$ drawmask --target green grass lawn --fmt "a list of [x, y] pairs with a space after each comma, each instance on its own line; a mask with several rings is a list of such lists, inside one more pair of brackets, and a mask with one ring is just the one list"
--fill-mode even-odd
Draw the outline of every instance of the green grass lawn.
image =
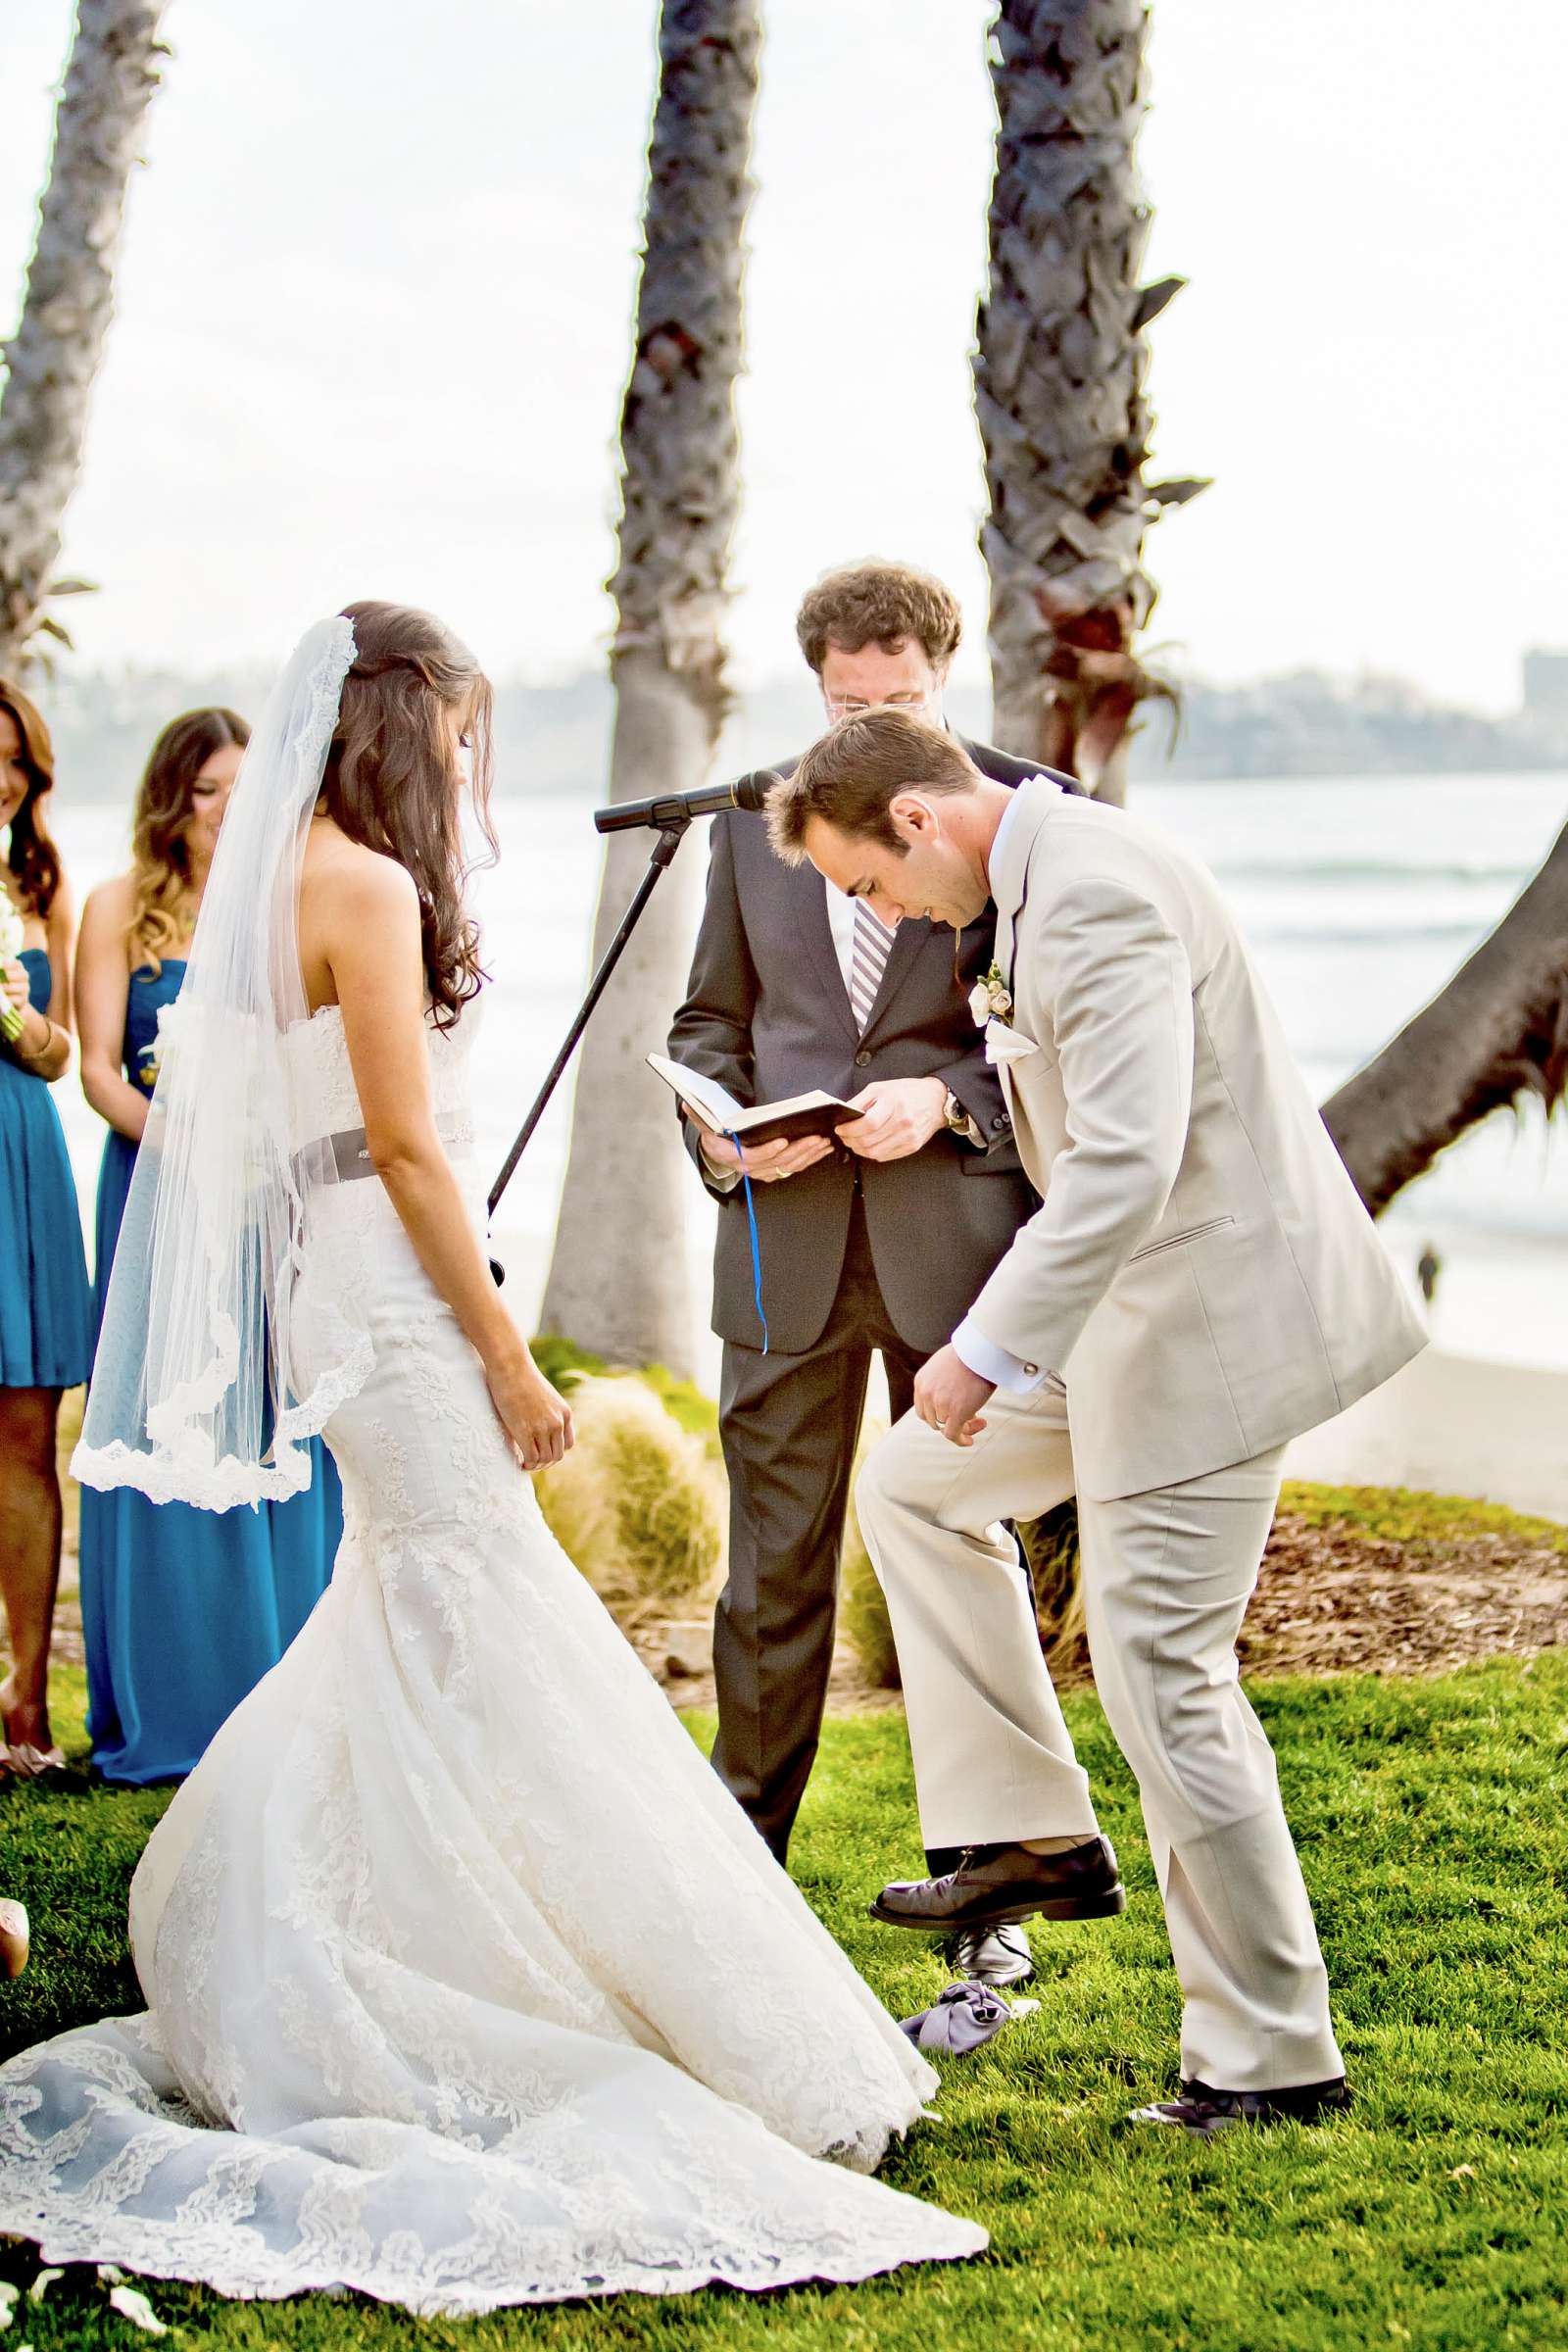
[[[1202, 2143], [1116, 2129], [1126, 2106], [1173, 2082], [1178, 2002], [1130, 1779], [1088, 1693], [1068, 1708], [1129, 1884], [1130, 1910], [1119, 1922], [1033, 1930], [1043, 2009], [977, 2057], [950, 2067], [940, 2114], [889, 2160], [888, 2179], [982, 2220], [994, 2235], [987, 2258], [845, 2289], [795, 2289], [755, 2301], [727, 2293], [509, 2313], [482, 2322], [426, 2324], [354, 2298], [242, 2306], [154, 2281], [150, 2299], [181, 2342], [239, 2348], [549, 2347], [551, 2352], [667, 2347], [894, 2347], [940, 2352], [983, 2344], [1054, 2352], [1303, 2352], [1360, 2346], [1454, 2352], [1568, 2344], [1568, 1651], [1420, 1682], [1267, 1681], [1252, 1695], [1273, 1738], [1319, 1919], [1358, 2104], [1347, 2119]], [[9, 2049], [77, 2020], [137, 2004], [122, 1944], [125, 1882], [162, 1802], [158, 1793], [18, 1793], [0, 1801], [5, 1886], [33, 1908], [35, 1962], [0, 1999], [0, 2038]], [[943, 1978], [928, 1950], [865, 1920], [866, 1893], [919, 1861], [902, 1719], [888, 1715], [831, 1723], [804, 1820], [797, 1866], [809, 1897], [893, 2011], [904, 2014], [929, 2001]], [[0, 2340], [44, 2352], [143, 2342], [74, 2272]], [[30, 2278], [31, 2250], [0, 2246], [0, 2275]]]

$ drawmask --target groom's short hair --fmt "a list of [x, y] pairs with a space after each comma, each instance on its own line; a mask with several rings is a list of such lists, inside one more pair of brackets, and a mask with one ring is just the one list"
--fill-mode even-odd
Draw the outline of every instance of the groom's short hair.
[[970, 791], [979, 780], [978, 772], [953, 736], [905, 711], [881, 708], [846, 717], [808, 751], [792, 774], [768, 792], [766, 817], [772, 849], [788, 863], [798, 866], [808, 859], [804, 834], [813, 817], [847, 835], [906, 853], [888, 813], [892, 800], [907, 790], [935, 796]]

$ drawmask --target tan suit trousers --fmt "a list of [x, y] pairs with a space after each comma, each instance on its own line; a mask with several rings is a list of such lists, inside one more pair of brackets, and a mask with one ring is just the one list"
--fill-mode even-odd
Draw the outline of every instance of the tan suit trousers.
[[[1085, 1607], [1095, 1680], [1109, 1724], [1136, 1777], [1183, 1996], [1182, 2074], [1227, 2089], [1264, 2089], [1326, 2081], [1344, 2073], [1329, 2017], [1327, 1981], [1304, 1883], [1281, 1804], [1271, 1747], [1240, 1687], [1234, 1647], [1278, 1500], [1283, 1447], [1249, 1462], [1147, 1494], [1080, 1504]], [[998, 1392], [984, 1410], [988, 1427], [969, 1449], [956, 1447], [909, 1413], [869, 1455], [857, 1492], [860, 1524], [888, 1602], [901, 1664], [924, 1841], [929, 1848], [1097, 1833], [1096, 1815], [1040, 1647], [1016, 1542], [1001, 1521], [1041, 1515], [1075, 1492], [1065, 1395], [1052, 1384], [1028, 1396]]]

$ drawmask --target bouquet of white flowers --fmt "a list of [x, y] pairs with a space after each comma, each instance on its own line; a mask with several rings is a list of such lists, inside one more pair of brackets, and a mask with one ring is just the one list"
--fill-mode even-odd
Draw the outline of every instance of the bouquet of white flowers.
[[[0, 964], [9, 963], [21, 955], [25, 929], [24, 916], [7, 892], [0, 891]], [[0, 998], [0, 1031], [10, 1043], [15, 1043], [24, 1028], [24, 1014], [8, 998]]]
[[161, 1075], [168, 1042], [164, 1034], [164, 1016], [173, 1008], [170, 1004], [159, 1008], [157, 1032], [152, 1042], [140, 1050], [137, 1056], [138, 1069], [145, 1082], [155, 1089]]

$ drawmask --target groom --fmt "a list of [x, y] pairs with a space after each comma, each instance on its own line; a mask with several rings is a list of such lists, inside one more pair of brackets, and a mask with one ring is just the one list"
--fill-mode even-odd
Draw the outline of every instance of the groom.
[[786, 863], [806, 862], [891, 922], [914, 914], [961, 927], [996, 900], [996, 965], [976, 996], [1024, 1163], [1044, 1200], [914, 1385], [914, 1408], [871, 1455], [857, 1493], [861, 1525], [886, 1592], [900, 1658], [926, 1843], [967, 1849], [951, 1874], [883, 1890], [875, 1916], [922, 1931], [1117, 1909], [1121, 1887], [1034, 1636], [1016, 1546], [1001, 1523], [1078, 1495], [1086, 1617], [1098, 1693], [1137, 1780], [1184, 2001], [1181, 2095], [1135, 2110], [1136, 2120], [1207, 2132], [1347, 2102], [1312, 1915], [1277, 1789], [1273, 1754], [1239, 1686], [1234, 1646], [1273, 1517], [1287, 1440], [1339, 1412], [1412, 1358], [1425, 1339], [1299, 1077], [1234, 922], [1208, 876], [1151, 828], [1038, 777], [1009, 794], [980, 774], [959, 746], [913, 719], [883, 710], [840, 724], [769, 797], [769, 835]]

